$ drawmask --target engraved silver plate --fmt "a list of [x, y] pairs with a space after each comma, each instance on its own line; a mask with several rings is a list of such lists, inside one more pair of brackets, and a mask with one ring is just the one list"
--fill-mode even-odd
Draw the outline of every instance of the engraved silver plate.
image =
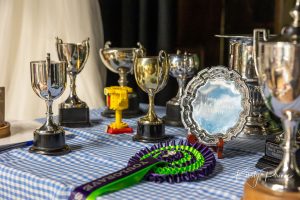
[[199, 140], [208, 145], [216, 145], [220, 137], [226, 142], [234, 138], [241, 132], [246, 121], [246, 118], [249, 114], [250, 108], [248, 88], [238, 73], [223, 66], [216, 66], [209, 69], [205, 69], [201, 71], [188, 83], [181, 101], [181, 114], [184, 127], [191, 133], [196, 135]]

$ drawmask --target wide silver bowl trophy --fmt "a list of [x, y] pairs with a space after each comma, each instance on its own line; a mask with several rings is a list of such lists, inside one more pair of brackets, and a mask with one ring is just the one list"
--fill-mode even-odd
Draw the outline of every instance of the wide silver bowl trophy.
[[275, 170], [262, 174], [259, 176], [255, 187], [251, 186], [251, 182], [253, 182], [253, 178], [248, 179], [245, 185], [244, 199], [250, 199], [254, 196], [258, 196], [262, 199], [300, 199], [300, 170], [296, 163], [296, 151], [299, 147], [296, 142], [296, 138], [300, 117], [300, 19], [300, 0], [297, 0], [295, 8], [290, 13], [293, 19], [291, 25], [284, 28], [279, 36], [269, 39], [264, 34], [263, 41], [254, 41], [257, 43], [254, 55], [256, 59], [259, 82], [262, 88], [264, 99], [269, 108], [276, 115], [281, 118], [284, 129], [284, 140], [282, 144], [283, 154], [281, 162]]
[[82, 71], [87, 60], [89, 55], [90, 48], [89, 43], [89, 38], [80, 43], [65, 43], [57, 37], [56, 42], [57, 51], [59, 60], [67, 62], [67, 72], [69, 76], [70, 80], [70, 94], [68, 98], [64, 102], [59, 105], [59, 121], [60, 125], [64, 126], [73, 127], [81, 127], [90, 126], [89, 109], [86, 103], [79, 98], [76, 93], [76, 78], [78, 74]]
[[[104, 48], [99, 50], [100, 57], [105, 66], [111, 71], [115, 73], [119, 74], [119, 78], [118, 82], [120, 86], [127, 86], [128, 82], [127, 79], [127, 75], [133, 72], [133, 62], [134, 52], [138, 49], [144, 54], [146, 53], [144, 47], [139, 43], [137, 42], [138, 48], [110, 48], [111, 42], [107, 41], [105, 44]], [[123, 111], [123, 117], [128, 118], [137, 117], [143, 113], [139, 107], [139, 99], [137, 94], [134, 92], [129, 94], [128, 98], [129, 98], [129, 108]], [[106, 108], [101, 114], [106, 117], [114, 117], [116, 112], [110, 109]]]
[[40, 98], [46, 101], [47, 107], [46, 118], [46, 122], [38, 129], [34, 130], [34, 138], [33, 145], [28, 151], [47, 155], [61, 155], [69, 152], [70, 148], [66, 145], [65, 140], [65, 134], [64, 129], [56, 124], [53, 120], [53, 116], [52, 107], [53, 101], [59, 97], [65, 91], [67, 79], [66, 74], [67, 63], [63, 62], [58, 62], [50, 61], [50, 54], [47, 54], [46, 60], [40, 61], [34, 61], [30, 62], [31, 80], [31, 84], [34, 91]]
[[192, 77], [196, 72], [199, 66], [198, 57], [196, 54], [191, 54], [186, 52], [182, 54], [179, 50], [178, 50], [176, 54], [169, 54], [169, 58], [170, 70], [169, 74], [173, 77], [177, 79], [178, 85], [178, 91], [176, 96], [166, 103], [166, 115], [164, 118], [164, 120], [167, 125], [176, 126], [183, 126], [181, 119], [181, 111], [180, 104], [183, 94], [183, 92], [185, 88], [186, 82], [187, 79]]
[[0, 87], [0, 138], [6, 137], [10, 135], [10, 123], [6, 121], [5, 120], [5, 89], [4, 87]]

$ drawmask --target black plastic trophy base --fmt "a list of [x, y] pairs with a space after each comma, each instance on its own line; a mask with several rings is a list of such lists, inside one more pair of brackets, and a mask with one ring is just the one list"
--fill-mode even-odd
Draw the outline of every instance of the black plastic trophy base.
[[166, 125], [174, 126], [179, 127], [183, 127], [182, 121], [181, 118], [181, 110], [180, 105], [175, 105], [167, 103], [166, 108], [166, 116], [164, 116], [164, 120]]
[[[257, 168], [267, 171], [271, 170], [277, 167], [282, 159], [283, 155], [283, 151], [279, 143], [274, 140], [276, 139], [268, 139], [266, 140], [265, 149], [265, 155], [261, 158], [258, 161], [256, 165]], [[296, 160], [299, 167], [300, 167], [300, 150], [299, 148], [296, 152]], [[298, 145], [300, 145], [300, 143], [298, 140]]]
[[[129, 105], [128, 109], [124, 110], [122, 113], [122, 117], [125, 118], [134, 118], [140, 116], [145, 113], [139, 108], [139, 99], [136, 93], [133, 93], [128, 95], [129, 101]], [[113, 118], [115, 117], [115, 111], [107, 108], [100, 114], [104, 117]]]
[[61, 108], [60, 106], [59, 111], [59, 125], [67, 127], [75, 128], [78, 127], [87, 127], [91, 126], [89, 115], [89, 109], [88, 107], [84, 108]]
[[165, 135], [165, 128], [164, 124], [153, 125], [151, 124], [143, 124], [139, 122], [138, 123], [137, 129], [137, 133], [134, 137], [133, 135], [133, 141], [143, 142], [148, 143], [155, 143], [162, 142], [168, 140], [170, 140], [172, 137], [173, 136]]
[[44, 134], [39, 133], [38, 130], [34, 132], [34, 140], [33, 145], [29, 150], [29, 152], [33, 153], [37, 153], [39, 154], [55, 156], [59, 155], [63, 155], [69, 153], [71, 150], [68, 145], [65, 144], [65, 135], [64, 131], [60, 131], [56, 133]]

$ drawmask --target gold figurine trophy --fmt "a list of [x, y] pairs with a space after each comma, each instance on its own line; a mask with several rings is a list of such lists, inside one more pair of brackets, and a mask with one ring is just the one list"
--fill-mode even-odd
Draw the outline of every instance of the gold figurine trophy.
[[115, 110], [115, 122], [113, 122], [107, 127], [107, 131], [106, 132], [111, 134], [132, 133], [133, 131], [134, 130], [130, 127], [124, 122], [122, 122], [122, 111], [128, 108], [129, 104], [128, 95], [133, 92], [132, 88], [124, 86], [123, 87], [119, 86], [110, 86], [112, 87], [107, 87], [104, 89], [104, 93], [106, 96], [106, 103], [108, 108], [112, 110]]
[[148, 93], [149, 99], [149, 109], [147, 115], [139, 119], [137, 129], [137, 134], [133, 138], [133, 140], [143, 142], [159, 142], [165, 140], [169, 138], [169, 136], [165, 135], [165, 129], [163, 120], [158, 117], [155, 112], [154, 107], [154, 100], [155, 94], [162, 90], [165, 86], [168, 80], [169, 70], [169, 66], [168, 55], [163, 51], [159, 51], [159, 56], [145, 57], [143, 56], [141, 51], [137, 50], [135, 53], [134, 64], [134, 72], [136, 81], [138, 85], [144, 92]]

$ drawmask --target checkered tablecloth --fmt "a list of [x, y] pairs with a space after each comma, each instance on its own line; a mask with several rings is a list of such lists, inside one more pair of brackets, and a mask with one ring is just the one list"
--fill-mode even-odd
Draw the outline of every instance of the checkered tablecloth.
[[[105, 133], [105, 126], [109, 124], [112, 120], [101, 117], [100, 110], [91, 110], [91, 118], [93, 122], [93, 126], [89, 128], [66, 129], [74, 134], [67, 137], [67, 143], [72, 147], [72, 152], [66, 155], [57, 157], [45, 156], [29, 153], [27, 147], [7, 151], [0, 154], [0, 199], [40, 199], [68, 199], [71, 192], [75, 187], [118, 170], [126, 166], [129, 158], [142, 148], [152, 145], [132, 141], [132, 134], [114, 135], [109, 135]], [[162, 184], [144, 181], [131, 187], [112, 193], [102, 196], [101, 199], [240, 199], [243, 192], [243, 184], [248, 176], [258, 172], [254, 166], [257, 161], [263, 154], [264, 142], [263, 140], [245, 138], [241, 137], [234, 140], [225, 145], [224, 155], [225, 159], [217, 159], [217, 164], [213, 173], [208, 178], [195, 182], [187, 182], [175, 184], [163, 183]], [[185, 138], [186, 132], [183, 128], [166, 127], [166, 133], [175, 136], [176, 139]], [[136, 119], [124, 119], [130, 126], [136, 129]], [[158, 115], [163, 116], [165, 111], [163, 107], [158, 107], [157, 110]]]

